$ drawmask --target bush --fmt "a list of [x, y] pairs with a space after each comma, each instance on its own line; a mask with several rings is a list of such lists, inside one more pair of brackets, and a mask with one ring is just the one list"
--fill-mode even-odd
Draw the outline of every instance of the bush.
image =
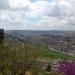
[[75, 63], [74, 62], [70, 62], [64, 61], [62, 62], [60, 62], [59, 65], [59, 69], [60, 71], [65, 73], [65, 75], [75, 75]]

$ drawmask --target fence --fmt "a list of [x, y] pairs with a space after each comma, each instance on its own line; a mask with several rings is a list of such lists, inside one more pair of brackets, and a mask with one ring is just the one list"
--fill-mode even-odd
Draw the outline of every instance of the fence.
[[45, 59], [37, 59], [35, 62], [35, 66], [36, 66], [41, 69], [46, 70], [46, 69], [50, 64], [51, 66], [51, 70], [54, 71], [58, 71], [59, 69], [59, 60], [51, 60], [47, 59], [43, 58]]

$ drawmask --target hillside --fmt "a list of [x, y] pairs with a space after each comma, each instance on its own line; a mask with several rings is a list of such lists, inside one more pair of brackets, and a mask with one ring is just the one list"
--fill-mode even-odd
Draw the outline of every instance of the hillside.
[[[51, 44], [49, 43], [53, 41], [51, 40], [56, 40], [52, 43], [56, 43], [54, 42], [57, 41], [58, 41], [59, 45], [60, 44], [58, 40], [59, 39], [60, 40], [62, 40], [69, 36], [70, 37], [72, 38], [73, 36], [74, 38], [73, 34], [70, 34], [75, 32], [70, 32], [70, 33], [66, 31], [28, 31], [20, 30], [17, 30], [13, 31], [6, 31], [5, 34], [5, 38], [6, 40], [11, 41], [12, 44], [12, 41], [20, 42], [21, 43], [25, 43], [25, 45], [27, 41], [27, 43], [31, 43], [31, 47], [32, 45], [35, 49], [38, 45], [39, 47], [37, 49], [41, 48], [40, 52], [41, 51], [40, 53], [42, 54], [40, 54], [41, 56], [55, 59], [61, 58], [59, 59], [68, 59], [72, 56], [68, 55], [68, 53], [66, 54], [60, 53], [62, 52], [58, 52], [57, 53], [58, 49], [56, 51], [48, 49], [47, 45], [48, 47], [48, 44]], [[66, 35], [64, 34], [68, 34], [68, 36]], [[65, 36], [67, 37], [64, 37]], [[47, 48], [44, 48], [45, 47]]]
[[20, 30], [7, 30], [9, 31], [5, 31], [5, 37], [10, 39], [11, 41], [12, 39], [16, 41], [24, 42], [28, 41], [34, 44], [44, 45], [48, 46], [49, 45], [54, 49], [58, 50], [59, 51], [66, 52], [64, 53], [68, 52], [66, 53], [73, 55], [75, 54], [75, 34], [74, 36], [75, 32], [75, 31], [34, 31], [30, 30], [32, 31]]
[[[35, 39], [35, 41], [26, 37], [23, 35], [23, 39], [21, 35], [22, 34], [15, 34], [15, 33], [12, 35], [11, 35], [8, 33], [5, 34], [5, 39], [3, 43], [3, 44], [0, 45], [0, 63], [1, 69], [0, 67], [1, 71], [0, 74], [5, 75], [10, 75], [12, 74], [17, 75], [15, 74], [21, 75], [25, 75], [25, 73], [26, 71], [31, 69], [31, 70], [34, 74], [35, 75], [37, 72], [37, 75], [48, 75], [48, 73], [41, 69], [36, 67], [38, 65], [33, 65], [37, 62], [36, 60], [40, 58], [41, 58], [41, 61], [44, 57], [46, 60], [55, 60], [59, 59], [66, 60], [71, 60], [75, 57], [73, 57], [67, 54], [64, 54], [61, 52], [54, 51], [53, 49], [49, 49], [47, 44], [45, 42], [45, 44], [41, 41], [40, 43], [39, 41]], [[55, 74], [53, 71], [52, 74], [50, 72], [51, 75], [53, 74], [55, 75]], [[61, 73], [58, 75], [63, 75], [63, 73]], [[59, 74], [58, 73], [57, 71], [56, 74]]]
[[[16, 38], [18, 37], [14, 37], [10, 36], [5, 39], [5, 44], [8, 44], [7, 48], [8, 46], [10, 49], [10, 51], [13, 47], [14, 51], [16, 47], [17, 49], [17, 53], [20, 49], [20, 47], [22, 47], [21, 52], [22, 53], [24, 53], [25, 49], [26, 49], [30, 52], [32, 53], [33, 51], [36, 56], [37, 54], [35, 53], [38, 53], [37, 59], [39, 57], [51, 59], [55, 60], [53, 59], [63, 59], [68, 60], [74, 58], [70, 55], [59, 52], [56, 50], [55, 51], [51, 49], [49, 49], [47, 45], [42, 43], [39, 43], [36, 41], [25, 40], [24, 38], [24, 40], [22, 39], [23, 40]], [[10, 38], [11, 38], [11, 39], [10, 40]], [[21, 55], [21, 54], [20, 53], [20, 55]]]

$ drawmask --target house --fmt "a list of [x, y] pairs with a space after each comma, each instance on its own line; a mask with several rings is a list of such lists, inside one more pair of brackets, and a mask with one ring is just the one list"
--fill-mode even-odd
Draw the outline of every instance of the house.
[[62, 40], [58, 41], [54, 41], [51, 47], [58, 50], [63, 51], [69, 51], [70, 47], [69, 49], [70, 45], [65, 41]]

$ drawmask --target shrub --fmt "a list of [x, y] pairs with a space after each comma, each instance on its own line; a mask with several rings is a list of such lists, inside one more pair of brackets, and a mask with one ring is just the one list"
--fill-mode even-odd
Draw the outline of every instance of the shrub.
[[70, 62], [64, 61], [65, 62], [60, 62], [59, 65], [59, 69], [60, 71], [65, 73], [65, 75], [75, 75], [75, 63], [74, 62]]

